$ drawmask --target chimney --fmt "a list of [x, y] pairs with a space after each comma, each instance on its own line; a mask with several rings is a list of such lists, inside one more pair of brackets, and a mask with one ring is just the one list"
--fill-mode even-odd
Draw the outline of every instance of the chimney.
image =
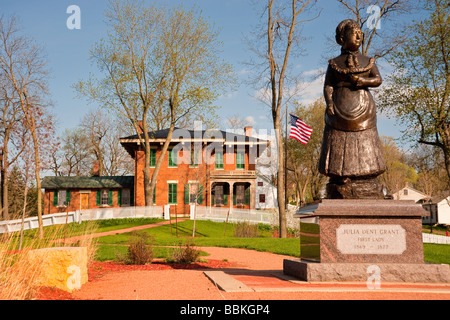
[[137, 123], [138, 130], [138, 134], [142, 134], [143, 132], [143, 122], [142, 120], [138, 120]]
[[252, 128], [251, 126], [247, 126], [245, 127], [244, 128], [245, 136], [251, 137], [252, 135]]
[[93, 164], [92, 176], [98, 177], [100, 174], [100, 165], [99, 161], [94, 161]]

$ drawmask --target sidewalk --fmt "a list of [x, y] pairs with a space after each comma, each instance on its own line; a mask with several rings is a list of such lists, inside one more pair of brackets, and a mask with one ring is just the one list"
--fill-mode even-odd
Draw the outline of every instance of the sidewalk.
[[[99, 280], [85, 284], [79, 291], [74, 293], [75, 299], [128, 300], [258, 300], [337, 300], [343, 299], [370, 300], [393, 300], [397, 299], [408, 300], [450, 300], [450, 283], [429, 284], [425, 283], [381, 283], [380, 289], [368, 289], [366, 282], [305, 282], [283, 274], [283, 260], [293, 257], [246, 249], [209, 247], [198, 247], [198, 249], [209, 253], [207, 259], [231, 262], [231, 267], [220, 269], [188, 270], [184, 269], [158, 270], [138, 270], [119, 272], [110, 272]], [[170, 223], [168, 220], [160, 223], [101, 233], [92, 236], [97, 237], [149, 228]]]

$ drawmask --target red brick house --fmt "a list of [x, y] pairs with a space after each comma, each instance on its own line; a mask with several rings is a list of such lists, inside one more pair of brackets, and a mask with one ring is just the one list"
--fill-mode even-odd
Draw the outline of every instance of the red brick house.
[[52, 177], [48, 176], [43, 179], [41, 185], [45, 189], [44, 198], [44, 214], [48, 214], [66, 211], [72, 211], [95, 208], [106, 207], [113, 207], [130, 206], [134, 205], [133, 195], [134, 196], [134, 176], [122, 176], [102, 177], [98, 176], [86, 177]]
[[[217, 130], [188, 130], [176, 128], [173, 133], [170, 145], [157, 178], [154, 196], [154, 205], [171, 205], [171, 213], [189, 215], [189, 204], [194, 203], [205, 206], [216, 206], [246, 208], [255, 208], [256, 167], [256, 159], [268, 145], [268, 141], [256, 138], [251, 136], [251, 127], [247, 127], [243, 135]], [[134, 205], [139, 206], [145, 206], [143, 170], [144, 166], [144, 152], [137, 135], [121, 138], [120, 142], [135, 161], [134, 192]], [[169, 130], [165, 129], [150, 133], [151, 157], [151, 167], [154, 167], [159, 156]]]

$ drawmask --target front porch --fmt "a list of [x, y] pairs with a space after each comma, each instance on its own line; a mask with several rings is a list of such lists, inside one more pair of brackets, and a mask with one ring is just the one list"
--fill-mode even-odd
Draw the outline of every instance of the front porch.
[[210, 173], [209, 200], [208, 206], [227, 207], [231, 210], [234, 208], [247, 209], [255, 209], [255, 196], [256, 172], [252, 170], [237, 170], [233, 171], [215, 170]]

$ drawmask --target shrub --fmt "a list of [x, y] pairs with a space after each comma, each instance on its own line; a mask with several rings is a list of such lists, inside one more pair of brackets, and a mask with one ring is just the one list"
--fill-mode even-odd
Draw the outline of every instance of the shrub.
[[133, 232], [127, 253], [127, 257], [126, 262], [127, 264], [144, 265], [152, 262], [153, 258], [153, 253], [152, 244], [153, 240], [150, 235], [144, 232]]
[[235, 224], [233, 233], [234, 237], [251, 238], [257, 237], [259, 236], [258, 225], [254, 224], [250, 224], [247, 220], [243, 222], [239, 222]]
[[200, 251], [196, 249], [195, 250], [194, 244], [188, 241], [183, 246], [181, 243], [173, 250], [172, 257], [167, 259], [166, 258], [167, 262], [182, 263], [191, 263], [196, 262], [200, 255]]

